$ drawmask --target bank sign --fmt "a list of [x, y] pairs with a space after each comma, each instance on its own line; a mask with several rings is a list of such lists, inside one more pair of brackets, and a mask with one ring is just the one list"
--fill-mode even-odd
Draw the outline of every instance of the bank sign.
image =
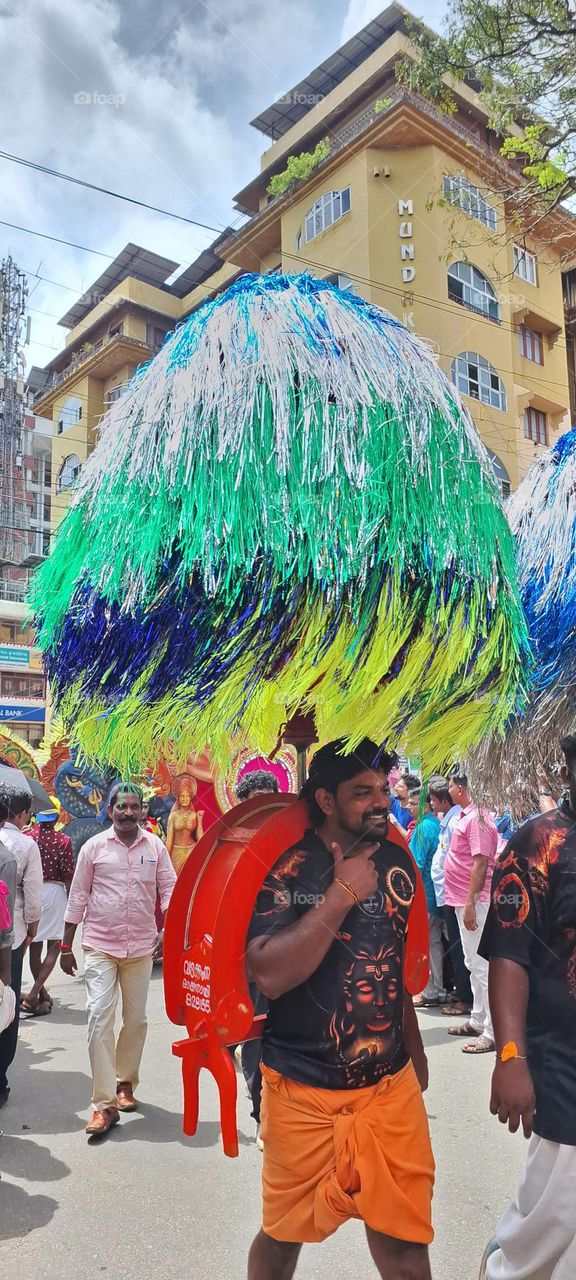
[[24, 666], [29, 666], [30, 652], [29, 648], [0, 645], [0, 664], [10, 664]]
[[0, 704], [0, 722], [22, 722], [26, 723], [37, 722], [44, 723], [45, 717], [45, 707], [34, 707], [18, 705]]

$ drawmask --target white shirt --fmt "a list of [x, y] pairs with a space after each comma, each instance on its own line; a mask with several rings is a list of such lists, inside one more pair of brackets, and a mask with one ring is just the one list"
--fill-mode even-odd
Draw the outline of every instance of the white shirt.
[[19, 947], [26, 937], [28, 924], [39, 921], [42, 913], [43, 889], [43, 877], [40, 851], [36, 842], [29, 836], [20, 831], [18, 827], [9, 821], [4, 824], [1, 835], [2, 842], [15, 854], [17, 864], [16, 889], [14, 908], [14, 939], [13, 948]]
[[440, 835], [438, 845], [431, 864], [431, 876], [434, 887], [437, 905], [441, 907], [445, 905], [444, 865], [449, 848], [453, 831], [462, 811], [461, 805], [453, 805], [440, 819]]

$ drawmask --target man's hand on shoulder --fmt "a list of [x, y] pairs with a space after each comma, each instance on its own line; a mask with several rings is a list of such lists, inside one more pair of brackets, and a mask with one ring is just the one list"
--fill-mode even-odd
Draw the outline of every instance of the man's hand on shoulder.
[[362, 846], [359, 853], [345, 859], [340, 845], [335, 842], [331, 846], [334, 862], [334, 884], [342, 895], [347, 894], [351, 901], [355, 899], [359, 902], [363, 902], [376, 892], [378, 885], [378, 876], [373, 857], [379, 846], [376, 842]]

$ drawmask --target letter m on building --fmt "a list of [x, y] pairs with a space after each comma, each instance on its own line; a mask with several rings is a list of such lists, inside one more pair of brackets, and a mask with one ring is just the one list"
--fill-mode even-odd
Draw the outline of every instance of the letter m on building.
[[404, 214], [413, 215], [413, 201], [414, 200], [410, 199], [405, 201], [401, 200], [398, 201], [398, 213], [401, 217]]

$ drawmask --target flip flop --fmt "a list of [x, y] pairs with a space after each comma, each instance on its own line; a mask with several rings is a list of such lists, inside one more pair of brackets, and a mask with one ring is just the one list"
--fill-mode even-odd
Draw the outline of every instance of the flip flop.
[[34, 1017], [37, 1005], [35, 1001], [32, 1005], [26, 997], [22, 996], [20, 999], [20, 1012]]
[[479, 1054], [495, 1052], [495, 1042], [484, 1035], [480, 1035], [478, 1039], [466, 1045], [462, 1046], [462, 1052], [468, 1054]]
[[471, 1011], [471, 1007], [463, 1005], [459, 1002], [455, 1002], [442, 1008], [442, 1015], [446, 1017], [465, 1016], [469, 1018]]
[[417, 1008], [436, 1007], [444, 1003], [439, 997], [434, 997], [426, 998], [422, 996], [418, 996], [413, 999], [413, 1005]]
[[460, 1037], [481, 1036], [481, 1032], [474, 1028], [470, 1022], [467, 1021], [462, 1024], [447, 1029], [447, 1034], [456, 1037]]

